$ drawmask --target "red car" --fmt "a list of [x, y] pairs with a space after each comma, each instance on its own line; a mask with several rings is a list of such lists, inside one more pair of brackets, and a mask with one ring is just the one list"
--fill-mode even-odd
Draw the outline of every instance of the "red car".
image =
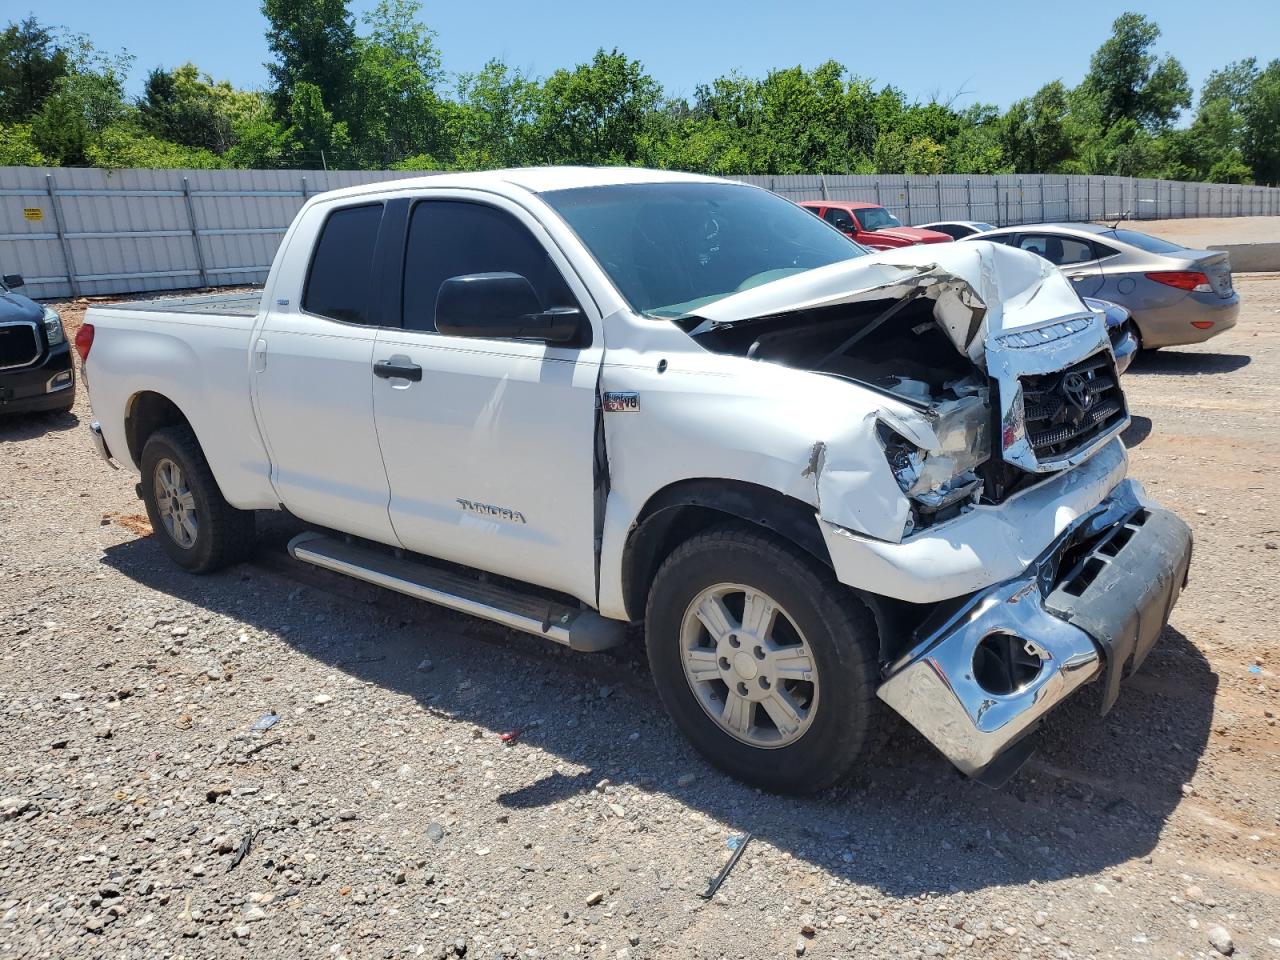
[[799, 205], [826, 220], [857, 242], [872, 249], [881, 250], [921, 244], [952, 242], [953, 238], [941, 232], [905, 226], [884, 207], [872, 203], [843, 201], [816, 201], [801, 201]]

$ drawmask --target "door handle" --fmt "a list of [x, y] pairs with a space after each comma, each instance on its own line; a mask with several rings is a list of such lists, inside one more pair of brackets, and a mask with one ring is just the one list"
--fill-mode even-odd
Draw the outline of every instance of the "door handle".
[[1078, 273], [1076, 274], [1069, 274], [1068, 277], [1071, 281], [1077, 282], [1082, 281], [1088, 279], [1090, 275], [1082, 273]]
[[397, 378], [404, 379], [414, 382], [420, 382], [422, 378], [422, 367], [407, 360], [393, 358], [388, 360], [375, 361], [373, 369], [375, 376], [385, 379], [392, 379]]

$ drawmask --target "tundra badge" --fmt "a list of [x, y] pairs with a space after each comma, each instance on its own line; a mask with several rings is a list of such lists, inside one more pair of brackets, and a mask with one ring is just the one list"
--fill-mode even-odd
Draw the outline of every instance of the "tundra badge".
[[520, 523], [527, 523], [525, 516], [520, 512], [504, 507], [457, 498], [456, 501], [463, 511], [497, 519]]

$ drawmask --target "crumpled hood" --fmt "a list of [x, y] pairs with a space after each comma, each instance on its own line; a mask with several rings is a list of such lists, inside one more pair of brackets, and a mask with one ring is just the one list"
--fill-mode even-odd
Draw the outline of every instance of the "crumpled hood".
[[923, 287], [936, 302], [934, 316], [958, 350], [984, 370], [987, 339], [1008, 331], [1078, 316], [1092, 322], [1100, 322], [1083, 304], [1061, 271], [1038, 255], [986, 241], [965, 242], [901, 248], [822, 267], [767, 283], [708, 304], [697, 311], [701, 329], [796, 311], [862, 301], [904, 297]]

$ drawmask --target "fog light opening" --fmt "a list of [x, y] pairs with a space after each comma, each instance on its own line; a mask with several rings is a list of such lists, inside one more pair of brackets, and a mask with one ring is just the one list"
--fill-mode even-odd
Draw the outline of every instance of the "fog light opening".
[[51, 393], [71, 386], [73, 381], [73, 374], [69, 369], [58, 373], [48, 380], [46, 384], [46, 392]]
[[974, 679], [983, 690], [994, 695], [1009, 695], [1024, 689], [1038, 677], [1044, 668], [1045, 658], [1035, 644], [1013, 634], [995, 633], [987, 636], [978, 644], [973, 661]]

